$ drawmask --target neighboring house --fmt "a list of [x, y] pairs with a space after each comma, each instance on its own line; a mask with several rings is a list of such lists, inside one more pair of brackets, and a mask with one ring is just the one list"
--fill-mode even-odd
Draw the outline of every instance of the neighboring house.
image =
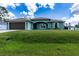
[[76, 30], [76, 27], [74, 26], [68, 26], [68, 30]]
[[[1, 26], [1, 27], [5, 26], [3, 27], [7, 30], [15, 30], [17, 29], [22, 30], [20, 29], [25, 30], [41, 30], [54, 29], [64, 29], [64, 21], [58, 20], [54, 20], [46, 18], [37, 18], [29, 19], [21, 18], [19, 19], [7, 20], [4, 22], [2, 23], [5, 24]], [[0, 25], [1, 25], [1, 24], [0, 23]]]
[[0, 30], [6, 30], [7, 28], [7, 23], [5, 22], [1, 22], [0, 20]]
[[79, 30], [79, 28], [78, 28], [74, 26], [70, 26], [72, 27], [68, 28], [68, 30]]

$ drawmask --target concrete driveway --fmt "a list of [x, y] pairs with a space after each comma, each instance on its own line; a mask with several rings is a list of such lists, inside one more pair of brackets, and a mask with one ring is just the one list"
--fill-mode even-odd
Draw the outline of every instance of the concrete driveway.
[[17, 30], [0, 30], [0, 33], [8, 32], [15, 31]]

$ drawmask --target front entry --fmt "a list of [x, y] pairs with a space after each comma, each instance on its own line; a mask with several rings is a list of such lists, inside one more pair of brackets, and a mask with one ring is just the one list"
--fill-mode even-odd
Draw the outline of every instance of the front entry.
[[58, 29], [58, 26], [56, 22], [55, 25], [55, 29]]
[[43, 30], [47, 29], [47, 24], [43, 22], [38, 22], [33, 24], [33, 29]]

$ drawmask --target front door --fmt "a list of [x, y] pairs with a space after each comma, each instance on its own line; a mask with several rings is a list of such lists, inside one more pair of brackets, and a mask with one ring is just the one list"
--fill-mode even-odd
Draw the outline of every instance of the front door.
[[58, 29], [57, 23], [55, 23], [55, 29]]
[[37, 26], [38, 29], [43, 30], [47, 29], [47, 27], [45, 23], [39, 23]]
[[38, 22], [33, 25], [34, 27], [34, 29], [43, 30], [47, 29], [47, 24], [43, 22]]

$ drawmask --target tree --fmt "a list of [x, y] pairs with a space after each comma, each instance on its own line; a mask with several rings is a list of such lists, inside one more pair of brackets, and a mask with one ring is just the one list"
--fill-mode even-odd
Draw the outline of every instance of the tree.
[[6, 18], [7, 16], [8, 18], [8, 11], [6, 10], [7, 9], [1, 6], [0, 7], [0, 21], [4, 21]]
[[75, 27], [79, 28], [79, 22], [76, 26], [75, 24]]

